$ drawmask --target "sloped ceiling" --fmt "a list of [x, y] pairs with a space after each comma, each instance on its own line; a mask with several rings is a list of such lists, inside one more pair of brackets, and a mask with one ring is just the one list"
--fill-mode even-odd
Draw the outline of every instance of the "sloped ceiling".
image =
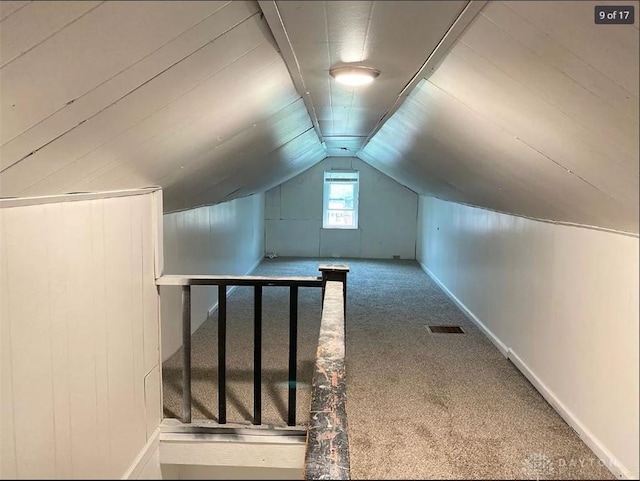
[[[302, 172], [329, 155], [355, 155], [418, 193], [517, 214], [638, 233], [638, 2], [485, 1], [266, 1], [255, 2], [167, 1], [49, 2], [0, 1], [0, 196], [26, 196], [162, 185], [166, 212], [221, 201], [266, 190]], [[365, 89], [344, 89], [328, 76], [331, 65], [357, 61], [382, 70], [376, 82]], [[636, 25], [594, 25], [595, 5], [636, 5]]]
[[326, 154], [315, 132], [301, 96], [296, 91], [257, 2], [162, 1], [120, 2], [4, 2], [0, 2], [1, 23], [0, 118], [0, 195], [5, 196], [31, 196], [80, 191], [108, 190], [160, 185], [165, 189], [165, 211], [222, 201], [272, 187], [323, 159]]
[[[329, 156], [354, 156], [376, 128], [379, 121], [392, 106], [407, 84], [420, 69], [453, 24], [466, 8], [468, 1], [359, 1], [263, 1], [259, 2], [284, 53], [289, 46], [296, 59], [285, 57], [294, 76], [298, 74], [303, 80], [305, 94], [309, 96], [311, 106], [310, 113], [316, 122]], [[383, 72], [374, 83], [363, 88], [345, 86], [332, 79], [328, 73], [332, 67], [346, 64], [366, 65]]]
[[455, 201], [528, 216], [638, 233], [639, 160], [638, 155], [638, 10], [635, 25], [595, 25], [594, 5], [638, 4], [634, 2], [509, 2], [488, 3], [432, 75], [422, 82], [359, 154], [360, 158], [416, 191]]

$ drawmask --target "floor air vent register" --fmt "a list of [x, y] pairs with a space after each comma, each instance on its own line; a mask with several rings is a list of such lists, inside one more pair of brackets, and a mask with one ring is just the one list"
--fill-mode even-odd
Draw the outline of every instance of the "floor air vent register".
[[464, 334], [464, 332], [460, 326], [449, 326], [435, 325], [426, 326], [431, 333], [450, 334]]

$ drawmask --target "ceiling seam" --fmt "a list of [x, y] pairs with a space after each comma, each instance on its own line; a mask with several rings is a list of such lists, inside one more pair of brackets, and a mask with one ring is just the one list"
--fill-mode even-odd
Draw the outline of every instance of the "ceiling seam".
[[360, 62], [364, 62], [365, 58], [364, 57], [369, 36], [372, 20], [374, 6], [374, 2], [372, 1], [371, 0], [367, 23], [367, 27], [364, 40], [360, 58]]
[[506, 215], [518, 217], [534, 221], [565, 226], [606, 232], [635, 238], [639, 238], [640, 234], [628, 231], [577, 223], [566, 221], [548, 219], [520, 214], [513, 212], [504, 211], [474, 204], [450, 200], [439, 196], [430, 194], [424, 195], [420, 194], [425, 197], [432, 197], [445, 202], [453, 203]]
[[[199, 191], [187, 197], [183, 197], [187, 202], [191, 199], [197, 199], [197, 197], [205, 195], [209, 191], [219, 185], [239, 172], [243, 171], [245, 167], [241, 167], [228, 174], [222, 179], [220, 181], [210, 185], [205, 189]], [[296, 140], [310, 131], [314, 130], [313, 124], [312, 126], [308, 128], [302, 132], [296, 135], [288, 141], [267, 152], [265, 155], [271, 154], [281, 149], [290, 143]]]
[[[419, 193], [419, 189], [415, 189], [408, 184], [412, 183], [406, 181], [406, 177], [415, 178], [415, 177], [405, 166], [399, 166], [405, 178], [402, 181], [398, 179], [389, 172], [385, 172], [383, 168], [388, 166], [375, 165], [373, 162], [382, 163], [376, 159], [372, 161], [365, 158], [355, 157], [367, 164], [371, 167], [377, 170], [405, 188], [418, 195], [425, 195]], [[434, 173], [428, 166], [421, 165], [415, 168], [417, 169], [426, 172], [429, 179], [433, 179], [438, 183], [444, 186], [448, 190], [457, 192], [464, 196], [468, 195], [465, 191], [461, 190], [439, 175]]]
[[542, 152], [523, 140], [516, 136], [515, 139], [528, 147], [549, 160], [558, 166], [562, 168], [572, 175], [576, 177], [580, 180], [598, 191], [606, 197], [614, 201], [619, 202], [619, 199], [614, 198], [609, 194], [601, 189], [570, 169], [561, 164]]
[[[121, 167], [130, 162], [135, 162], [135, 159], [128, 158], [123, 160], [124, 155], [121, 155], [108, 161], [81, 178], [73, 181], [65, 185], [63, 189], [71, 188], [71, 186], [77, 183], [87, 182], [91, 183], [97, 180], [106, 172]], [[90, 154], [101, 147], [124, 133], [133, 129], [158, 112], [175, 102], [194, 89], [221, 73], [228, 67], [256, 49], [255, 48], [240, 57], [223, 69], [204, 80], [199, 84], [188, 90], [181, 96], [174, 99], [168, 104], [155, 111], [148, 117], [146, 117], [122, 132], [113, 137], [94, 149], [84, 154], [73, 161], [75, 162]], [[155, 135], [136, 145], [136, 149], [150, 143], [153, 139], [162, 138], [163, 135], [182, 124], [186, 119], [186, 117], [180, 119]], [[110, 167], [110, 169], [95, 176], [95, 173], [119, 160], [121, 160]], [[282, 108], [286, 108], [298, 101], [303, 100], [298, 97]], [[258, 71], [259, 72], [266, 70], [277, 62], [272, 62]], [[221, 141], [220, 145], [234, 137], [234, 135]], [[57, 171], [42, 179], [44, 180], [59, 171]], [[271, 115], [276, 115], [281, 109]], [[184, 166], [189, 165], [186, 162]], [[259, 46], [264, 44], [263, 41]], [[189, 116], [190, 120], [193, 117]]]
[[[327, 2], [323, 2], [324, 14], [325, 36], [326, 41], [325, 45], [327, 46], [327, 64], [331, 66], [331, 51], [329, 47], [330, 43], [329, 35], [328, 18], [328, 13]], [[335, 131], [335, 115], [332, 101], [331, 100], [333, 97], [333, 85], [330, 76], [327, 76], [326, 79], [329, 89], [329, 107], [331, 115], [331, 130], [333, 134]], [[325, 150], [327, 149], [325, 142]]]
[[[122, 74], [150, 57], [154, 54], [182, 36], [186, 34], [211, 17], [219, 12], [224, 6], [207, 16], [178, 35], [174, 37], [135, 62], [129, 65], [89, 90], [85, 92], [78, 97], [69, 101], [64, 105], [44, 118], [38, 121], [1, 145], [7, 145], [31, 129], [39, 125], [57, 114], [70, 105], [83, 98]], [[193, 54], [204, 48], [209, 44], [256, 15], [260, 12], [258, 10], [226, 30], [216, 37], [210, 40], [157, 74], [152, 79], [156, 77]], [[13, 165], [23, 160], [40, 149], [37, 149], [17, 161]], [[128, 95], [128, 92], [115, 101], [117, 102]], [[146, 83], [146, 81], [129, 92], [130, 93]], [[85, 121], [93, 117], [88, 117]], [[231, 3], [227, 2], [225, 6]], [[44, 144], [41, 148], [48, 144]], [[5, 168], [0, 173], [4, 172]]]
[[[443, 35], [422, 65], [409, 81], [402, 89], [392, 104], [379, 119], [361, 147], [355, 155], [358, 156], [381, 127], [399, 107], [398, 107], [414, 88], [418, 85], [421, 78], [427, 78], [423, 74], [431, 60], [441, 51], [441, 48], [457, 28], [459, 22], [468, 22], [462, 26], [462, 30], [456, 34], [451, 45], [447, 46], [445, 50], [449, 51], [462, 35], [466, 29], [480, 12], [487, 2], [486, 0], [469, 0], [465, 6]], [[442, 61], [446, 55], [438, 60]]]
[[309, 104], [312, 110], [309, 113], [313, 125], [321, 143], [323, 142], [322, 133], [319, 124], [316, 111], [310, 93], [307, 88], [302, 73], [298, 59], [285, 26], [279, 9], [275, 0], [269, 3], [272, 5], [281, 29], [295, 63], [295, 67], [299, 78], [303, 92], [299, 93], [304, 97], [306, 95], [309, 99]]
[[[360, 57], [360, 62], [364, 62], [365, 58], [364, 59], [367, 44], [369, 37], [370, 30], [372, 22], [373, 11], [375, 2], [371, 0], [368, 16], [367, 22], [367, 26], [364, 39]], [[353, 112], [355, 96], [355, 91], [352, 89], [349, 107], [347, 111], [347, 116], [345, 124], [345, 132], [349, 132], [350, 128], [351, 114]], [[350, 151], [353, 155], [357, 155], [357, 153], [361, 147], [357, 147], [355, 152], [352, 152], [351, 149], [345, 147], [345, 151], [346, 150]], [[340, 135], [349, 138], [356, 137], [347, 134]], [[332, 121], [333, 119], [333, 107], [332, 109]], [[335, 135], [335, 124], [333, 130]], [[338, 147], [341, 149], [343, 147]], [[331, 103], [331, 97], [330, 100]]]
[[[515, 40], [521, 47], [529, 52], [534, 56], [542, 63], [552, 69], [557, 71], [571, 81], [575, 85], [588, 92], [599, 101], [610, 108], [611, 104], [581, 83], [559, 68], [545, 60], [545, 58], [532, 49], [527, 45], [516, 39], [507, 31], [484, 14], [480, 15], [505, 34]], [[629, 92], [623, 87], [619, 85], [613, 80], [608, 77], [602, 72], [589, 63], [585, 61], [572, 51], [537, 27], [533, 24], [530, 24], [557, 45], [568, 51], [586, 65], [602, 75], [626, 93], [635, 98], [638, 99], [633, 93]], [[468, 48], [484, 58], [501, 71], [517, 82], [522, 83], [512, 77], [501, 69], [488, 58], [478, 52], [465, 42], [461, 41]], [[640, 123], [637, 117], [630, 117], [616, 108], [611, 107], [613, 111], [636, 124]]]
[[[219, 74], [267, 42], [264, 40], [238, 57], [221, 69], [209, 76], [160, 107], [155, 110], [145, 117], [126, 129], [105, 140], [100, 144], [67, 163], [34, 183], [26, 187], [21, 192], [31, 188], [39, 183], [44, 181], [73, 163], [94, 152], [118, 137], [139, 125], [149, 118], [186, 95], [190, 92]], [[69, 133], [87, 121], [93, 118], [111, 107], [146, 84], [165, 72], [189, 56], [187, 56], [178, 62], [139, 86], [111, 104], [87, 119], [83, 121], [27, 156], [23, 160]], [[17, 162], [0, 172], [0, 174], [17, 164]], [[72, 185], [78, 182], [78, 180], [66, 185], [67, 188]], [[272, 63], [262, 69], [264, 70], [273, 64]]]
[[[501, 68], [485, 56], [476, 50], [465, 41], [461, 41], [460, 43], [488, 62], [496, 69], [520, 86], [525, 89], [535, 97], [541, 99], [544, 103], [560, 112], [564, 115], [570, 118], [577, 124], [589, 132], [597, 134], [592, 128], [585, 125], [580, 121], [578, 117], [567, 112], [556, 103], [551, 101], [544, 96], [544, 94], [539, 94]], [[611, 146], [619, 149], [632, 158], [635, 152], [628, 152], [626, 148], [622, 147], [619, 147], [606, 136], [604, 141]], [[470, 65], [468, 61], [465, 60], [454, 52], [451, 53], [457, 57], [463, 62], [470, 66], [472, 69], [477, 70], [476, 68]], [[522, 44], [521, 45], [526, 49], [532, 52], [537, 56], [535, 53]], [[602, 154], [609, 158], [610, 158], [607, 154]], [[607, 101], [602, 103], [608, 105]], [[437, 85], [430, 81], [429, 81], [433, 85]], [[602, 101], [598, 96], [597, 98]], [[582, 84], [576, 83], [578, 85]]]
[[[27, 189], [30, 189], [40, 183], [45, 181], [65, 168], [98, 150], [110, 142], [135, 128], [157, 113], [161, 111], [180, 99], [199, 86], [215, 77], [235, 63], [267, 42], [263, 41], [226, 66], [187, 90], [177, 97], [173, 98], [170, 102], [159, 107], [148, 115], [129, 127], [104, 141], [87, 152], [61, 166], [36, 182], [26, 187], [21, 192]], [[98, 169], [96, 169], [81, 179], [77, 179], [65, 185], [65, 189], [79, 182], [86, 180], [92, 176]], [[122, 157], [120, 156], [109, 161], [100, 167], [103, 167]], [[116, 165], [115, 167], [133, 161], [133, 159], [129, 159]], [[64, 134], [70, 133], [71, 131], [85, 122], [83, 121]], [[100, 176], [90, 179], [89, 182], [95, 181]], [[103, 109], [104, 110], [110, 108], [113, 104]], [[289, 105], [293, 104], [296, 101], [292, 101]], [[178, 124], [174, 124], [170, 127], [173, 127]], [[103, 111], [96, 113], [97, 115]], [[57, 137], [54, 141], [59, 139]]]
[[[639, 98], [630, 92], [624, 87], [618, 84], [615, 80], [610, 78], [606, 73], [598, 69], [589, 62], [581, 57], [578, 53], [567, 47], [562, 46], [569, 51], [583, 62], [602, 74], [604, 76], [621, 89], [633, 96]], [[560, 41], [555, 39], [550, 35], [535, 24], [523, 17], [516, 11], [509, 7], [508, 2], [503, 1], [502, 4], [510, 10], [517, 16], [521, 18], [560, 45]]]
[[[193, 164], [193, 162], [197, 162], [202, 160], [204, 156], [208, 156], [211, 150], [214, 150], [228, 142], [235, 140], [244, 136], [249, 132], [253, 130], [253, 126], [247, 127], [224, 139], [218, 144], [209, 148], [205, 151], [197, 155], [197, 157], [188, 162], [183, 163], [183, 168]], [[297, 103], [302, 101], [301, 97], [296, 99], [266, 118], [252, 125], [257, 125], [257, 123], [268, 124], [273, 121], [273, 118], [281, 114], [285, 110]], [[170, 180], [173, 174], [170, 173], [157, 180], [159, 184], [166, 180]], [[195, 172], [206, 165], [198, 167], [199, 166], [194, 167]], [[301, 135], [309, 130], [308, 129], [298, 135]], [[182, 179], [188, 176], [183, 174]], [[287, 142], [281, 145], [286, 145]]]
[[[28, 158], [35, 154], [39, 151], [71, 132], [81, 125], [99, 115], [154, 80], [185, 60], [206, 47], [236, 27], [256, 16], [260, 12], [256, 12], [222, 34], [208, 42], [172, 64], [126, 93], [98, 111], [39, 147], [12, 164], [0, 171], [1, 174]], [[234, 63], [264, 43], [264, 41], [255, 47], [246, 52], [225, 67], [226, 68]], [[198, 84], [185, 92], [181, 96], [185, 94], [191, 90], [214, 76], [225, 68], [208, 77]], [[169, 104], [166, 104], [155, 111], [157, 111]], [[46, 120], [45, 118], [41, 122]]]
[[488, 118], [462, 101], [429, 80], [425, 80], [431, 85], [436, 88], [455, 101], [466, 107], [480, 117], [491, 123], [500, 130], [515, 138], [519, 142], [533, 150], [561, 168], [604, 195], [611, 200], [619, 201], [608, 194], [570, 169], [538, 150], [517, 136], [515, 133], [508, 130], [503, 126]]
[[5, 16], [0, 19], [0, 23], [4, 21], [31, 4], [31, 1], [26, 1], [25, 4], [19, 7]]
[[45, 42], [55, 36], [62, 31], [68, 27], [75, 23], [101, 6], [106, 2], [103, 0], [93, 7], [74, 19], [69, 21], [57, 30], [48, 36], [26, 50], [21, 52], [15, 57], [0, 66], [0, 71], [15, 61], [19, 59]]

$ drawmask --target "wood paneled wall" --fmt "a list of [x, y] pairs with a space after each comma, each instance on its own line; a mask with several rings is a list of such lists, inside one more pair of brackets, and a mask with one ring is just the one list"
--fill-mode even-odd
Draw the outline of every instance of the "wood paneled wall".
[[417, 257], [425, 269], [448, 291], [509, 359], [521, 370], [610, 470], [619, 477], [634, 479], [638, 478], [639, 303], [639, 254], [637, 237], [598, 230], [544, 222], [444, 201], [431, 197], [420, 197]]
[[126, 196], [86, 200], [82, 196], [53, 198], [47, 203], [16, 206], [14, 201], [0, 201], [1, 397], [1, 452], [0, 477], [5, 478], [118, 478], [124, 474], [161, 421], [161, 389], [159, 365], [159, 303], [155, 280], [161, 198], [159, 192], [139, 191]]
[[[397, 255], [404, 259], [415, 259], [416, 222], [418, 195], [366, 163], [354, 157], [332, 157], [324, 160], [311, 168], [265, 193], [265, 250], [280, 256], [390, 258]], [[358, 229], [323, 229], [323, 193], [324, 171], [333, 169], [351, 169], [360, 171]]]

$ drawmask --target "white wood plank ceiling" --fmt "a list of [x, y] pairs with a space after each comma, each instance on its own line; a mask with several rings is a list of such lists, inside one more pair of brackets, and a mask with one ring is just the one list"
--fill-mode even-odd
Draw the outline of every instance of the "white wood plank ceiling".
[[[354, 156], [411, 78], [416, 74], [467, 4], [463, 1], [430, 2], [423, 1], [297, 1], [260, 2], [277, 40], [283, 42], [277, 31], [279, 26], [269, 15], [270, 6], [275, 5], [288, 41], [297, 59], [297, 65], [290, 65], [290, 69], [299, 71], [313, 106], [312, 115], [316, 116], [321, 138], [325, 142], [328, 156]], [[340, 84], [329, 76], [331, 66], [350, 63], [369, 66], [380, 70], [382, 74], [373, 84], [365, 87], [351, 87]]]
[[[269, 189], [328, 156], [357, 156], [417, 192], [511, 213], [638, 233], [638, 2], [622, 1], [581, 2], [353, 1], [267, 1], [254, 2], [166, 1], [50, 2], [0, 2], [0, 196], [23, 196], [161, 185], [165, 190], [165, 212], [221, 201]], [[380, 69], [381, 75], [372, 85], [357, 89], [340, 86], [328, 74], [333, 64], [356, 62]], [[636, 5], [636, 25], [594, 25], [594, 5]]]
[[[423, 81], [359, 154], [362, 159], [418, 192], [432, 194], [442, 198], [522, 215], [638, 233], [639, 160], [638, 155], [638, 2], [531, 2], [510, 1], [488, 3], [433, 74]], [[636, 25], [595, 25], [594, 6], [607, 5], [635, 5]]]
[[79, 191], [90, 191], [159, 185], [165, 188], [165, 211], [222, 201], [269, 188], [302, 171], [325, 157], [324, 151], [256, 2], [164, 1], [48, 2], [1, 2], [0, 135], [0, 191], [2, 196], [27, 196]]

